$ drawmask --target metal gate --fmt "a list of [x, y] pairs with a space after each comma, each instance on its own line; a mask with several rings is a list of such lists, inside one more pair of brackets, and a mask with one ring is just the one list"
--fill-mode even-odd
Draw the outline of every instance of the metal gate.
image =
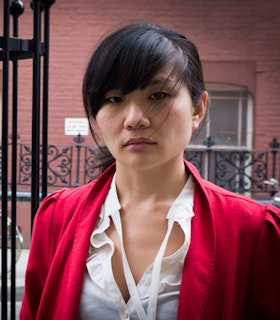
[[[0, 36], [0, 60], [2, 64], [2, 134], [0, 162], [1, 172], [1, 198], [2, 202], [1, 215], [1, 319], [16, 319], [16, 236], [17, 214], [16, 210], [17, 188], [17, 172], [18, 168], [17, 161], [18, 93], [18, 74], [20, 70], [20, 59], [32, 59], [33, 65], [32, 70], [33, 74], [32, 87], [32, 104], [29, 109], [32, 114], [32, 130], [31, 134], [32, 148], [32, 172], [31, 195], [31, 226], [40, 200], [47, 195], [47, 170], [48, 104], [49, 35], [50, 17], [50, 9], [56, 0], [32, 0], [30, 4], [33, 11], [33, 39], [18, 38], [19, 22], [20, 17], [24, 12], [24, 6], [21, 0], [3, 0], [3, 36]], [[8, 153], [8, 132], [11, 132], [12, 146], [12, 152]], [[8, 278], [8, 263], [11, 259], [11, 266], [10, 275]], [[8, 204], [9, 200], [11, 204], [10, 214], [8, 214]], [[8, 185], [8, 178], [11, 174], [11, 186]], [[9, 89], [13, 93], [10, 99]], [[9, 29], [11, 21], [12, 30]], [[11, 128], [8, 127], [11, 122]], [[39, 127], [42, 122], [42, 128]]]

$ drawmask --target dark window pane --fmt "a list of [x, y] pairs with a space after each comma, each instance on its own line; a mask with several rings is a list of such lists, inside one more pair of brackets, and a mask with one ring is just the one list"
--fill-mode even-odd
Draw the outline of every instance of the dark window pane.
[[210, 101], [209, 108], [209, 118], [201, 129], [200, 127], [194, 134], [190, 145], [201, 145], [206, 141], [207, 137], [211, 137], [216, 146], [235, 147], [247, 146], [249, 142], [248, 139], [248, 135], [250, 128], [247, 128], [248, 118], [248, 109], [249, 97], [247, 92], [234, 89], [234, 90], [209, 90]]
[[210, 117], [210, 135], [217, 145], [221, 145], [232, 146], [236, 146], [238, 143], [238, 100], [220, 99], [215, 99], [215, 98], [211, 100]]

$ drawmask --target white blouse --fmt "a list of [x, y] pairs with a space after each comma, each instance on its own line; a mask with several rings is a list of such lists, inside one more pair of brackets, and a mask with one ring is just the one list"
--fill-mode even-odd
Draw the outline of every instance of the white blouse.
[[[194, 214], [193, 209], [193, 202], [194, 186], [191, 176], [179, 195], [172, 204], [167, 214], [168, 224], [168, 229], [164, 240], [152, 265], [150, 265], [136, 286], [127, 260], [122, 241], [122, 231], [120, 215], [120, 204], [118, 199], [114, 176], [111, 187], [101, 211], [97, 225], [91, 236], [90, 243], [91, 243], [89, 255], [86, 266], [80, 304], [79, 319], [110, 320], [120, 319], [143, 320], [169, 320], [176, 319], [177, 315], [178, 300], [183, 266], [190, 242], [191, 220]], [[118, 233], [122, 248], [122, 257], [124, 269], [124, 273], [130, 295], [129, 301], [125, 302], [116, 282], [113, 275], [112, 265], [111, 261], [114, 250], [114, 244], [105, 232], [112, 221]], [[178, 223], [184, 232], [185, 238], [183, 245], [173, 254], [169, 256], [163, 257], [168, 240], [170, 234], [174, 223]]]

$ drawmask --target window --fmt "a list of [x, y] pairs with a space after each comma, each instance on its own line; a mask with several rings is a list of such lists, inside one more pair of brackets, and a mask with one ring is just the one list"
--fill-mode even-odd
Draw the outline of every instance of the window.
[[[250, 155], [250, 151], [252, 147], [252, 112], [253, 106], [252, 97], [249, 92], [242, 87], [238, 86], [215, 84], [206, 86], [209, 93], [209, 105], [208, 118], [201, 128], [192, 140], [190, 146], [186, 151], [186, 158], [193, 162], [197, 165], [203, 176], [207, 179], [227, 189], [240, 193], [249, 195], [248, 191], [251, 186], [252, 159]], [[205, 145], [211, 147], [211, 149], [206, 149]], [[202, 149], [203, 152], [196, 152]]]
[[210, 137], [216, 148], [231, 148], [229, 149], [251, 148], [252, 144], [252, 98], [249, 92], [242, 87], [238, 86], [215, 84], [207, 85], [207, 89], [209, 93], [209, 105], [208, 118], [206, 122], [192, 141], [191, 146], [201, 146], [206, 139]]

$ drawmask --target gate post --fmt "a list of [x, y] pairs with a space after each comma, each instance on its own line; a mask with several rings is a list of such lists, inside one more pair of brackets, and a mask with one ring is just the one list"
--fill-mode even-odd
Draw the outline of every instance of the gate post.
[[[18, 127], [18, 61], [24, 59], [33, 59], [32, 132], [32, 170], [31, 193], [31, 226], [38, 207], [40, 198], [46, 196], [47, 192], [47, 156], [48, 142], [47, 138], [48, 132], [47, 128], [48, 120], [48, 86], [49, 32], [49, 16], [50, 8], [55, 2], [55, 0], [31, 0], [31, 7], [33, 10], [33, 39], [22, 39], [18, 37], [18, 18], [24, 11], [24, 7], [22, 1], [18, 0], [4, 0], [3, 5], [3, 28], [4, 34], [0, 38], [0, 60], [3, 64], [2, 91], [2, 131], [1, 154], [1, 198], [2, 202], [1, 207], [1, 259], [1, 319], [16, 319], [16, 272], [15, 265], [16, 243], [16, 210], [17, 188], [17, 149]], [[11, 242], [11, 280], [8, 287], [8, 279], [7, 275], [8, 267], [8, 241], [7, 229], [9, 192], [11, 195], [11, 211], [12, 225]], [[12, 154], [11, 161], [8, 161], [9, 116], [12, 118]], [[12, 109], [9, 105], [9, 64], [11, 60], [13, 64], [12, 83]], [[40, 105], [41, 97], [40, 87], [41, 59], [42, 55], [44, 57], [43, 74], [43, 106]], [[41, 43], [41, 16], [43, 11], [44, 13], [44, 38]], [[13, 37], [10, 37], [10, 15], [13, 15]], [[42, 136], [40, 136], [40, 121], [42, 117]], [[8, 315], [8, 303], [10, 299], [10, 303], [9, 318]], [[8, 177], [11, 172], [11, 181], [8, 181]], [[12, 187], [9, 191], [9, 183]], [[39, 147], [42, 142], [42, 149]]]

